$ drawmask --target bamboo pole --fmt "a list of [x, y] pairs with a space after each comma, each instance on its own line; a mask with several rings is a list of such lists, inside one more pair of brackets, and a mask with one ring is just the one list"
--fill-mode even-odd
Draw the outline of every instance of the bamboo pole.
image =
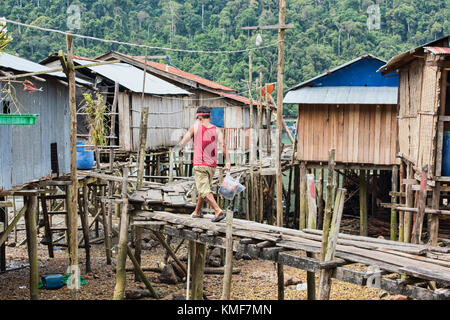
[[44, 222], [45, 232], [45, 238], [47, 239], [48, 243], [48, 249], [49, 257], [52, 258], [54, 257], [53, 244], [52, 234], [51, 229], [47, 205], [47, 200], [45, 194], [42, 194], [41, 199], [41, 204]]
[[126, 275], [126, 264], [128, 236], [128, 203], [127, 190], [128, 168], [124, 166], [123, 171], [123, 175], [124, 179], [122, 185], [122, 203], [120, 223], [120, 228], [118, 248], [116, 271], [116, 282], [113, 299], [116, 300], [121, 300], [125, 297]]
[[37, 233], [36, 220], [37, 196], [32, 196], [30, 197], [24, 197], [24, 202], [26, 203], [25, 218], [27, 242], [27, 246], [30, 268], [30, 296], [31, 300], [38, 300], [39, 293], [38, 288], [39, 277], [37, 247]]
[[[134, 242], [135, 246], [134, 257], [139, 265], [141, 264], [142, 243], [142, 241], [143, 227], [135, 227], [135, 237]], [[139, 271], [135, 268], [135, 282], [139, 281], [140, 279]]]
[[163, 246], [169, 254], [174, 260], [175, 262], [181, 269], [185, 274], [187, 274], [187, 270], [186, 267], [176, 255], [174, 251], [172, 249], [167, 243], [161, 233], [162, 232], [157, 231], [153, 231], [158, 240]]
[[[404, 213], [403, 211], [399, 211], [399, 216], [398, 241], [400, 242], [404, 242]], [[400, 187], [399, 189], [401, 193], [405, 192], [405, 186], [403, 183], [403, 181], [405, 177], [405, 165], [403, 161], [401, 161], [400, 166]], [[406, 205], [405, 199], [402, 197], [400, 197], [400, 202], [402, 205]]]
[[[335, 254], [338, 236], [344, 205], [346, 190], [340, 188], [337, 189], [335, 202], [333, 215], [329, 233], [328, 237], [327, 246], [323, 261], [327, 262], [333, 260]], [[331, 277], [334, 269], [322, 269], [320, 272], [319, 283], [318, 300], [328, 300], [330, 295], [331, 285]]]

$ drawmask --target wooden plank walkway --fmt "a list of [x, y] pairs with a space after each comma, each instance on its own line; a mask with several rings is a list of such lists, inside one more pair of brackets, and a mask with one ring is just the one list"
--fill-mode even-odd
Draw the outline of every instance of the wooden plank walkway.
[[[333, 277], [337, 279], [364, 286], [368, 284], [367, 280], [375, 275], [369, 272], [361, 272], [342, 266], [357, 263], [379, 268], [382, 274], [395, 273], [406, 275], [408, 279], [391, 279], [383, 276], [379, 277], [379, 288], [395, 294], [400, 294], [419, 299], [450, 299], [450, 290], [446, 289], [429, 290], [418, 285], [427, 281], [435, 281], [442, 287], [450, 287], [450, 248], [435, 247], [398, 242], [387, 240], [340, 234], [336, 250], [336, 259], [330, 262], [323, 263], [316, 259], [297, 255], [299, 250], [319, 254], [321, 249], [321, 230], [307, 230], [302, 231], [268, 225], [239, 219], [233, 219], [233, 249], [253, 257], [272, 261], [311, 272], [317, 272], [325, 268], [334, 268]], [[226, 227], [224, 222], [214, 223], [210, 221], [213, 215], [207, 215], [202, 219], [193, 219], [188, 215], [157, 211], [136, 210], [132, 212], [134, 224], [147, 228], [160, 231], [173, 236], [214, 246], [225, 248]]]

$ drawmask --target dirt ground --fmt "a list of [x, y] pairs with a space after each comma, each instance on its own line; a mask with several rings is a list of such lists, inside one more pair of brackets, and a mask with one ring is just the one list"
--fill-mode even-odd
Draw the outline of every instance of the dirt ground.
[[[273, 262], [261, 260], [254, 260], [234, 259], [234, 267], [239, 268], [242, 272], [233, 275], [231, 300], [277, 300], [277, 284], [276, 267]], [[114, 267], [115, 261], [113, 253], [113, 266], [107, 266], [103, 244], [92, 245], [91, 255], [92, 273], [86, 275], [84, 265], [84, 249], [79, 249], [81, 273], [89, 283], [82, 286], [75, 298], [81, 300], [107, 300], [112, 299], [115, 285], [115, 278]], [[21, 269], [0, 274], [0, 300], [29, 300], [29, 268]], [[379, 300], [383, 291], [355, 285], [333, 279], [331, 294], [330, 300]], [[58, 248], [55, 252], [55, 258], [49, 258], [46, 246], [40, 244], [38, 253], [40, 276], [47, 274], [65, 274], [67, 267], [67, 251], [63, 248]], [[285, 286], [285, 300], [305, 300], [307, 292], [305, 288], [306, 278], [306, 271], [284, 266], [285, 279], [297, 284]], [[157, 278], [160, 273], [152, 272], [145, 272], [156, 289], [165, 297], [161, 299], [174, 299], [173, 294], [186, 295], [185, 282], [172, 285], [160, 283]], [[205, 281], [204, 285], [206, 298], [210, 300], [220, 299], [222, 288], [222, 281], [223, 275], [205, 275]], [[7, 247], [7, 268], [11, 269], [28, 263], [26, 246]], [[164, 250], [160, 245], [151, 249], [142, 251], [142, 266], [149, 267], [158, 267], [164, 256]], [[71, 292], [65, 286], [57, 290], [39, 290], [39, 298], [45, 300], [73, 300]], [[127, 289], [145, 288], [141, 282], [135, 282], [133, 272], [127, 272]], [[357, 265], [347, 266], [363, 272], [365, 267]], [[187, 251], [183, 244], [179, 252], [181, 256]], [[19, 231], [19, 242], [25, 237]], [[127, 267], [132, 267], [131, 261], [127, 261]], [[173, 245], [177, 245], [179, 240], [174, 239]]]

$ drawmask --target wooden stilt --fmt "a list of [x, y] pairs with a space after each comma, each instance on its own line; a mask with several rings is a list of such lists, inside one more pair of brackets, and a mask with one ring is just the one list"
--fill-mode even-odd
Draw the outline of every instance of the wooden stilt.
[[415, 221], [413, 231], [413, 243], [418, 244], [421, 242], [421, 237], [425, 213], [427, 194], [426, 188], [427, 184], [427, 167], [423, 167], [421, 173], [421, 177], [419, 194], [418, 199], [418, 210]]
[[136, 189], [138, 190], [142, 188], [143, 184], [144, 166], [144, 162], [147, 145], [148, 125], [149, 110], [149, 106], [145, 104], [145, 91], [147, 68], [147, 47], [145, 50], [145, 59], [143, 77], [143, 83], [141, 99], [141, 118], [139, 134], [139, 144], [138, 163], [137, 182]]
[[27, 239], [27, 246], [30, 268], [30, 300], [38, 300], [38, 292], [39, 272], [38, 267], [37, 244], [37, 230], [35, 218], [36, 216], [37, 201], [37, 197], [33, 196], [29, 197], [25, 197], [24, 202], [26, 203], [25, 220]]
[[307, 205], [306, 184], [306, 166], [304, 162], [301, 162], [300, 167], [300, 210], [299, 225], [299, 229], [302, 230], [306, 228], [307, 210]]
[[[405, 212], [404, 215], [404, 242], [411, 242], [411, 235], [412, 217], [412, 213], [410, 212]], [[412, 185], [408, 184], [407, 186], [406, 184], [406, 206], [410, 208], [414, 206], [414, 194], [412, 189]], [[407, 169], [407, 179], [412, 179], [413, 177], [413, 170], [412, 166], [408, 162]]]
[[[315, 186], [315, 178], [314, 174], [307, 174], [307, 190], [308, 210], [307, 229], [316, 229], [317, 213], [316, 193]], [[315, 272], [307, 272], [307, 294], [308, 300], [316, 300]], [[307, 252], [307, 257], [314, 258], [314, 254], [310, 252]]]
[[[333, 260], [334, 258], [339, 230], [344, 206], [344, 203], [346, 191], [347, 190], [339, 188], [336, 193], [336, 197], [335, 202], [333, 215], [328, 237], [326, 250], [325, 252], [321, 251], [321, 256], [324, 257], [323, 261], [327, 262]], [[332, 269], [322, 269], [320, 272], [319, 283], [318, 300], [328, 300], [330, 295], [331, 285], [331, 276], [334, 270]]]
[[[143, 229], [144, 228], [135, 226], [135, 234], [134, 245], [135, 247], [134, 256], [136, 260], [139, 265], [141, 264], [142, 242], [142, 239]], [[139, 281], [140, 280], [140, 276], [138, 271], [136, 269], [135, 272], [135, 281]]]
[[203, 300], [203, 288], [204, 270], [206, 250], [206, 246], [201, 243], [194, 242], [194, 252], [192, 264], [192, 288], [191, 286], [192, 294], [192, 300]]
[[321, 260], [325, 262], [325, 254], [327, 249], [328, 243], [328, 239], [332, 215], [333, 189], [335, 161], [335, 149], [331, 149], [329, 152], [328, 167], [328, 174], [326, 194], [326, 199], [324, 215], [323, 224], [323, 233], [321, 255]]
[[368, 234], [368, 228], [367, 201], [367, 191], [366, 170], [360, 170], [359, 177], [359, 188], [360, 210], [360, 235], [363, 236], [367, 236]]
[[153, 231], [158, 240], [163, 246], [169, 254], [174, 260], [175, 262], [181, 269], [186, 275], [188, 272], [185, 265], [181, 262], [172, 249], [167, 243], [161, 233], [157, 231]]
[[317, 226], [320, 230], [323, 224], [323, 212], [324, 208], [323, 201], [323, 175], [324, 171], [323, 168], [319, 168], [321, 169], [318, 169], [318, 174], [317, 195]]
[[[391, 209], [391, 215], [390, 236], [390, 240], [394, 240], [393, 241], [397, 240], [398, 225], [398, 221], [397, 212], [395, 209]], [[397, 166], [393, 166], [392, 171], [392, 191], [397, 193], [398, 189], [398, 170]], [[393, 196], [391, 198], [391, 202], [393, 203], [397, 203], [397, 197]]]
[[124, 166], [123, 171], [123, 178], [124, 178], [122, 186], [122, 204], [120, 222], [120, 228], [118, 248], [116, 271], [116, 282], [113, 299], [116, 300], [121, 300], [125, 297], [126, 275], [126, 264], [128, 236], [128, 203], [127, 190], [128, 168]]
[[49, 256], [50, 258], [54, 258], [53, 241], [52, 233], [50, 228], [50, 224], [48, 211], [46, 195], [42, 194], [40, 200], [41, 198], [41, 207], [42, 209], [44, 222], [45, 238], [48, 244], [48, 246], [47, 244]]
[[[79, 270], [78, 261], [78, 216], [77, 212], [78, 204], [78, 180], [77, 173], [76, 152], [77, 148], [76, 144], [77, 140], [76, 97], [76, 92], [75, 73], [73, 59], [73, 37], [70, 33], [66, 35], [67, 53], [67, 75], [69, 86], [70, 123], [70, 178], [71, 184], [68, 188], [68, 198], [71, 200], [67, 203], [68, 207], [67, 214], [69, 241], [69, 266], [74, 270]], [[77, 286], [75, 286], [72, 292], [72, 297], [75, 298]]]
[[232, 232], [233, 214], [233, 210], [227, 210], [226, 217], [226, 252], [225, 263], [223, 283], [222, 300], [230, 300], [231, 296], [231, 284], [232, 278], [233, 260], [232, 262], [233, 254], [233, 237]]
[[82, 202], [79, 196], [79, 211], [82, 225], [85, 253], [85, 263], [86, 273], [91, 273], [90, 252], [90, 244], [88, 214], [88, 200], [87, 198], [88, 188], [86, 184], [83, 184], [82, 191]]
[[[6, 229], [8, 224], [7, 209], [3, 207], [0, 207], [0, 236], [2, 237], [4, 236], [6, 241], [8, 234], [7, 232], [6, 234]], [[6, 247], [4, 243], [5, 242], [0, 242], [0, 271], [5, 271], [6, 269]], [[0, 197], [0, 201], [5, 201], [5, 197]]]
[[[430, 231], [429, 244], [433, 246], [437, 246], [438, 244], [439, 222], [439, 216], [437, 215], [431, 215], [430, 220]], [[440, 203], [440, 182], [436, 182], [434, 189], [433, 187], [432, 205], [432, 209], [439, 209]]]
[[[399, 211], [399, 217], [398, 222], [399, 220], [398, 237], [398, 241], [400, 242], [404, 242], [404, 213], [403, 211]], [[400, 192], [404, 193], [405, 191], [405, 186], [403, 183], [405, 176], [405, 165], [403, 161], [401, 161], [400, 166]], [[400, 199], [401, 199], [400, 203], [406, 206], [405, 197], [401, 197]]]
[[[109, 212], [106, 208], [106, 204], [105, 202], [101, 202], [101, 208], [103, 220], [103, 226], [105, 241], [105, 249], [106, 255], [107, 265], [111, 265], [112, 255], [112, 243], [111, 232], [112, 226], [111, 222], [112, 220], [110, 216], [109, 217]], [[100, 186], [100, 194], [102, 198], [105, 197], [105, 186]]]

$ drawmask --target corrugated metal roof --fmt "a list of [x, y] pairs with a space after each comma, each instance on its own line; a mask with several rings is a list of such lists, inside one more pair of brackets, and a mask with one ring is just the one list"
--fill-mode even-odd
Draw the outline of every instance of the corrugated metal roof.
[[382, 74], [386, 74], [391, 72], [397, 69], [403, 65], [414, 59], [414, 55], [416, 55], [422, 52], [423, 48], [427, 47], [431, 47], [437, 44], [441, 46], [444, 45], [449, 45], [450, 35], [447, 35], [442, 37], [415, 48], [399, 54], [391, 58], [385, 65], [380, 68], [377, 72], [382, 72]]
[[[168, 65], [152, 61], [147, 61], [148, 65], [160, 70], [182, 77], [196, 82], [207, 87], [218, 90], [234, 92], [236, 90], [233, 89], [212, 81], [193, 74], [187, 72]], [[136, 58], [129, 56], [129, 57], [134, 59], [142, 63], [145, 63], [145, 60]]]
[[[137, 93], [142, 92], [143, 71], [131, 65], [122, 63], [116, 63], [112, 64], [92, 67], [87, 67], [92, 71], [101, 75], [115, 82], [116, 82], [130, 90]], [[157, 77], [147, 73], [146, 78], [145, 88], [144, 92], [148, 94], [161, 95], [190, 95], [191, 93]], [[79, 59], [74, 59], [74, 62], [81, 65], [91, 64], [93, 60]]]
[[[20, 57], [15, 56], [7, 53], [0, 53], [0, 67], [8, 68], [17, 71], [27, 73], [40, 72], [50, 70], [50, 68]], [[67, 78], [65, 74], [61, 72], [55, 72], [47, 74], [53, 76], [67, 80]], [[90, 83], [80, 79], [76, 79], [77, 82], [85, 84], [90, 84]]]
[[339, 87], [305, 87], [295, 90], [289, 91], [285, 97], [282, 103], [307, 104], [376, 104], [397, 104], [398, 87], [349, 87], [341, 86]]
[[424, 47], [424, 49], [425, 49], [436, 55], [450, 55], [450, 47]]

